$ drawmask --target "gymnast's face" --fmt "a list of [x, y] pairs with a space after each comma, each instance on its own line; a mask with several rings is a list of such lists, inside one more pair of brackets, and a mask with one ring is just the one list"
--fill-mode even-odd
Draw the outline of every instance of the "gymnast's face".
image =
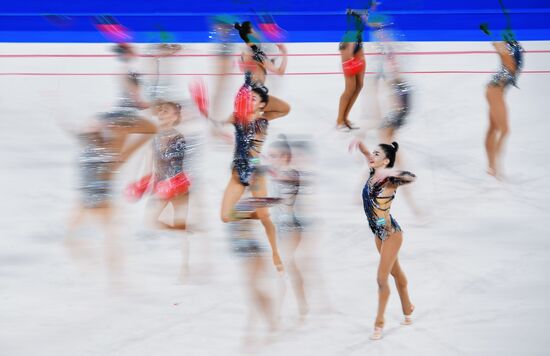
[[376, 169], [380, 168], [384, 168], [388, 165], [390, 161], [386, 156], [384, 152], [380, 146], [378, 146], [371, 154], [368, 161], [370, 169], [371, 168]]
[[266, 105], [266, 103], [262, 102], [261, 99], [260, 95], [254, 92], [252, 92], [252, 99], [254, 112], [262, 112]]
[[170, 104], [165, 103], [160, 106], [157, 116], [161, 127], [168, 127], [172, 126], [179, 120], [180, 114], [175, 106]]

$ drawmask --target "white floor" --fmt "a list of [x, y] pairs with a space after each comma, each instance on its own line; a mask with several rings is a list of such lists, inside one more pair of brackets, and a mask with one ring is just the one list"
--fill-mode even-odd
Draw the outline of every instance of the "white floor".
[[[292, 75], [267, 80], [272, 93], [293, 105], [291, 115], [272, 124], [270, 138], [280, 133], [311, 138], [317, 153], [311, 168], [318, 174], [310, 211], [317, 224], [310, 234], [306, 256], [312, 312], [304, 325], [295, 325], [296, 308], [291, 297], [285, 306], [281, 331], [257, 352], [263, 355], [428, 355], [445, 354], [492, 355], [547, 355], [550, 284], [547, 272], [550, 267], [549, 213], [550, 141], [546, 139], [550, 128], [548, 99], [550, 74], [524, 74], [519, 78], [520, 89], [508, 90], [511, 130], [505, 162], [506, 180], [500, 183], [486, 177], [483, 141], [488, 119], [483, 89], [489, 74], [411, 74], [407, 77], [414, 86], [413, 112], [398, 138], [406, 168], [416, 173], [419, 180], [409, 189], [415, 201], [427, 212], [428, 221], [419, 224], [400, 193], [392, 210], [406, 233], [399, 259], [409, 279], [411, 296], [416, 306], [414, 326], [400, 327], [400, 305], [394, 288], [389, 302], [385, 339], [375, 342], [369, 340], [377, 303], [376, 269], [378, 256], [359, 199], [364, 167], [361, 158], [346, 151], [351, 136], [332, 131], [343, 81], [339, 75]], [[125, 288], [114, 292], [106, 282], [100, 234], [92, 226], [82, 230], [81, 239], [91, 243], [97, 260], [85, 271], [72, 262], [62, 244], [66, 221], [74, 201], [76, 142], [62, 128], [79, 125], [96, 112], [107, 110], [115, 94], [116, 82], [111, 76], [0, 76], [0, 232], [0, 355], [240, 355], [248, 302], [244, 291], [239, 260], [232, 257], [224, 228], [218, 218], [219, 204], [228, 177], [231, 149], [207, 137], [202, 165], [203, 186], [201, 220], [196, 209], [191, 222], [203, 231], [192, 235], [191, 280], [187, 285], [176, 284], [180, 258], [178, 242], [169, 238], [139, 239], [144, 204], [130, 205], [120, 199], [117, 219], [126, 254]], [[0, 72], [116, 73], [114, 60], [107, 58], [3, 58]], [[405, 56], [407, 71], [456, 70], [491, 71], [499, 66], [496, 54]], [[77, 53], [107, 53], [104, 45], [66, 45], [2, 44], [0, 54]], [[338, 57], [290, 57], [288, 72], [330, 72], [339, 70]], [[492, 50], [489, 43], [410, 43], [402, 46], [405, 51], [449, 51]], [[367, 86], [350, 118], [359, 125], [372, 127], [372, 76], [367, 76]], [[174, 60], [174, 73], [212, 73], [207, 57]], [[289, 53], [335, 53], [336, 44], [290, 44]], [[549, 70], [549, 54], [527, 53], [525, 70]], [[214, 108], [219, 117], [230, 112], [232, 97], [241, 79], [234, 76], [222, 107]], [[140, 159], [136, 156], [120, 174], [119, 187], [137, 175]], [[174, 83], [186, 97], [188, 76], [177, 76]], [[550, 49], [550, 42], [525, 42], [525, 49]], [[378, 143], [374, 129], [367, 133], [367, 145]], [[189, 52], [205, 52], [206, 46], [188, 46]], [[214, 77], [206, 77], [211, 89]]]

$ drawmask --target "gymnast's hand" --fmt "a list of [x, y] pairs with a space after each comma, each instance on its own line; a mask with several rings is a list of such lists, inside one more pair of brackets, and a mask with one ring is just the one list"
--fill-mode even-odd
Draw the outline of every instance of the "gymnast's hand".
[[348, 152], [350, 152], [350, 153], [357, 149], [358, 149], [358, 147], [361, 142], [361, 140], [357, 138], [354, 138], [350, 143], [348, 147]]
[[281, 43], [282, 44], [276, 44], [276, 45], [281, 52], [281, 53], [286, 54], [288, 53], [287, 49], [285, 45]]
[[282, 272], [284, 271], [284, 267], [282, 263], [281, 259], [278, 253], [279, 252], [274, 252], [272, 256], [273, 260], [273, 262], [277, 270], [277, 271]]

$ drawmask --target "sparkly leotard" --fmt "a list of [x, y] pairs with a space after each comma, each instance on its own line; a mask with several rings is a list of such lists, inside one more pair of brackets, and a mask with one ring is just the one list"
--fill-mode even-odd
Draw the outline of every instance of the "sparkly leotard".
[[266, 135], [269, 124], [268, 120], [264, 118], [260, 118], [248, 123], [243, 123], [235, 122], [235, 148], [233, 162], [233, 169], [235, 169], [238, 175], [240, 183], [246, 186], [248, 186], [253, 175], [257, 170], [259, 166], [259, 156], [263, 144], [263, 140], [257, 139], [256, 135], [261, 134]]
[[392, 128], [397, 129], [404, 125], [406, 116], [410, 113], [410, 87], [405, 81], [401, 80], [396, 80], [391, 83], [391, 90], [393, 95], [397, 101], [397, 107], [385, 117], [382, 127], [385, 128]]
[[112, 196], [112, 176], [117, 159], [117, 155], [105, 145], [103, 133], [101, 131], [95, 132], [79, 134], [78, 138], [82, 148], [78, 157], [78, 161], [80, 184], [79, 189], [81, 193], [81, 202], [85, 208], [95, 208], [104, 206], [109, 203]]
[[301, 231], [303, 227], [302, 221], [296, 217], [295, 208], [296, 200], [299, 194], [301, 182], [300, 178], [300, 174], [295, 168], [281, 173], [282, 179], [275, 179], [275, 186], [277, 191], [276, 195], [282, 198], [282, 202], [274, 208], [275, 216], [275, 222], [279, 230], [284, 232]]
[[183, 135], [173, 128], [171, 130], [157, 134], [153, 139], [154, 165], [155, 177], [156, 181], [160, 181], [168, 179], [175, 176], [183, 171], [183, 165], [186, 148], [186, 141]]
[[[379, 216], [377, 212], [384, 213], [390, 209], [391, 202], [394, 198], [396, 193], [395, 189], [390, 195], [383, 195], [386, 186], [398, 186], [411, 182], [408, 180], [401, 179], [406, 176], [414, 178], [416, 176], [410, 172], [404, 171], [400, 172], [398, 176], [388, 177], [381, 181], [377, 182], [372, 182], [375, 171], [371, 169], [369, 177], [364, 187], [362, 194], [364, 210], [371, 229], [375, 236], [382, 240], [386, 240], [388, 237], [388, 230], [386, 227], [387, 222], [385, 220], [383, 216]], [[398, 223], [390, 214], [391, 226], [390, 233], [402, 231]], [[387, 205], [387, 207], [383, 209], [382, 205]]]
[[268, 59], [266, 54], [256, 45], [253, 45], [250, 47], [253, 53], [252, 54], [252, 61], [246, 61], [241, 57], [242, 61], [242, 66], [244, 73], [244, 81], [243, 88], [250, 88], [254, 86], [261, 86], [265, 88], [265, 86], [262, 82], [253, 79], [253, 71], [259, 64], [262, 69], [265, 76], [267, 72], [263, 64]]
[[523, 54], [524, 50], [520, 44], [516, 41], [509, 41], [505, 43], [508, 53], [514, 60], [516, 64], [516, 68], [514, 72], [502, 65], [497, 73], [493, 75], [489, 85], [496, 86], [501, 86], [505, 88], [511, 84], [517, 88], [517, 78], [521, 69], [523, 65]]

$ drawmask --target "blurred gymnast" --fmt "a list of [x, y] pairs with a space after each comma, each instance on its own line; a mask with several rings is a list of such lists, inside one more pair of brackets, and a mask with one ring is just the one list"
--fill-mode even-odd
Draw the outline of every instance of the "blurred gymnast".
[[[246, 21], [241, 24], [236, 23], [235, 26], [239, 33], [240, 38], [246, 43], [246, 48], [241, 54], [241, 66], [245, 76], [245, 84], [241, 87], [241, 91], [246, 90], [252, 86], [265, 86], [268, 71], [282, 76], [286, 72], [287, 60], [287, 50], [285, 44], [278, 44], [276, 45], [281, 53], [281, 62], [279, 66], [274, 65], [275, 61], [269, 58], [262, 50], [259, 43], [254, 42], [252, 39], [256, 39], [260, 36], [252, 27], [250, 21]], [[290, 107], [288, 103], [270, 94], [269, 99], [266, 105], [263, 109], [263, 117], [269, 120], [279, 118], [287, 115], [290, 111]]]
[[289, 143], [284, 135], [280, 135], [277, 140], [269, 147], [269, 158], [271, 165], [270, 173], [273, 177], [278, 196], [283, 200], [274, 207], [275, 213], [275, 221], [277, 226], [279, 239], [286, 267], [288, 271], [298, 306], [299, 313], [302, 320], [308, 314], [309, 310], [305, 291], [303, 274], [298, 265], [296, 256], [296, 252], [302, 240], [302, 233], [305, 227], [305, 223], [297, 215], [296, 209], [295, 205], [302, 185], [302, 179], [299, 171], [292, 167], [292, 159], [293, 155], [291, 147]]
[[523, 65], [523, 49], [519, 43], [515, 40], [511, 32], [506, 32], [503, 37], [504, 41], [492, 42], [501, 60], [501, 67], [488, 84], [486, 92], [486, 96], [489, 107], [489, 127], [486, 135], [485, 146], [488, 159], [488, 174], [498, 179], [502, 178], [501, 163], [502, 154], [505, 142], [509, 134], [509, 126], [508, 113], [505, 100], [505, 91], [511, 85], [517, 87], [517, 79], [520, 71]]
[[[109, 269], [115, 277], [119, 275], [122, 266], [121, 252], [118, 246], [113, 219], [113, 192], [112, 186], [114, 177], [120, 166], [156, 132], [156, 126], [142, 117], [139, 111], [150, 106], [141, 99], [139, 80], [138, 75], [130, 71], [123, 79], [122, 93], [115, 108], [108, 112], [100, 115], [92, 120], [85, 129], [77, 134], [81, 147], [78, 162], [80, 174], [80, 198], [77, 209], [74, 209], [67, 230], [66, 244], [74, 256], [82, 255], [82, 247], [74, 238], [74, 234], [77, 228], [81, 226], [85, 218], [89, 215], [98, 219], [105, 233], [106, 239], [105, 244], [108, 257]], [[129, 44], [118, 44], [115, 49], [119, 59], [126, 63], [135, 57], [135, 52]], [[126, 145], [127, 137], [132, 134], [142, 134], [138, 139]]]
[[[145, 157], [148, 164], [145, 176], [138, 181], [128, 185], [125, 192], [127, 197], [134, 201], [142, 197], [148, 190], [151, 194], [147, 205], [151, 225], [162, 230], [167, 234], [182, 238], [182, 264], [179, 279], [183, 284], [187, 279], [189, 268], [189, 242], [186, 234], [189, 199], [189, 192], [191, 183], [188, 174], [184, 169], [189, 149], [186, 138], [176, 127], [182, 122], [182, 108], [180, 104], [173, 102], [162, 102], [156, 110], [158, 120], [159, 132], [153, 137], [151, 154]], [[172, 207], [172, 219], [171, 223], [166, 223], [159, 218], [169, 205]]]
[[365, 11], [347, 10], [348, 19], [351, 19], [355, 27], [353, 31], [347, 31], [342, 42], [340, 42], [339, 47], [344, 75], [345, 83], [345, 88], [340, 98], [336, 125], [338, 129], [352, 130], [357, 128], [349, 122], [348, 116], [363, 86], [366, 66], [363, 48], [363, 41], [362, 36], [369, 14]]
[[[268, 194], [265, 175], [260, 160], [263, 144], [266, 139], [270, 121], [278, 117], [277, 115], [267, 118], [264, 111], [272, 97], [267, 95], [267, 88], [261, 85], [251, 87], [248, 91], [241, 91], [237, 97], [235, 113], [231, 116], [230, 121], [235, 127], [235, 146], [231, 176], [224, 193], [221, 210], [221, 218], [223, 222], [230, 222], [236, 220], [234, 207], [245, 192], [246, 187], [250, 187], [252, 195], [256, 198], [265, 198]], [[275, 227], [270, 217], [268, 207], [258, 207], [249, 218], [259, 219], [263, 225], [272, 250], [273, 263], [280, 272], [284, 269], [278, 252]]]

